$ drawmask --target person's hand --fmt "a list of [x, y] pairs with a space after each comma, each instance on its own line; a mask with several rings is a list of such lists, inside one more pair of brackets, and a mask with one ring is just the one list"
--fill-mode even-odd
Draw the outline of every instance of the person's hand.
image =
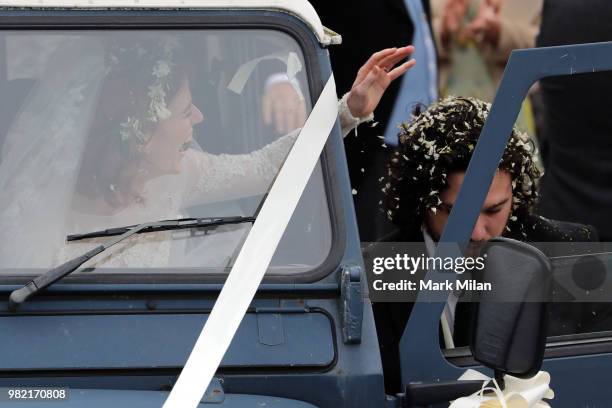
[[462, 34], [463, 37], [474, 40], [478, 42], [485, 42], [485, 41], [494, 46], [498, 45], [501, 29], [500, 9], [504, 0], [481, 0], [479, 10], [476, 16], [465, 29]]
[[347, 104], [351, 113], [354, 117], [361, 118], [369, 116], [375, 109], [387, 88], [391, 82], [405, 73], [410, 68], [415, 65], [416, 61], [412, 59], [394, 68], [393, 67], [399, 62], [410, 55], [414, 50], [413, 45], [400, 48], [390, 48], [374, 53], [370, 58], [359, 70], [356, 77], [347, 100]]
[[444, 8], [440, 33], [440, 35], [443, 45], [447, 46], [453, 36], [457, 34], [461, 26], [467, 12], [469, 4], [469, 0], [447, 0]]
[[262, 114], [264, 123], [267, 125], [273, 124], [276, 131], [280, 134], [287, 133], [304, 125], [306, 118], [306, 108], [304, 99], [287, 79], [286, 81], [277, 81], [267, 86], [262, 97]]

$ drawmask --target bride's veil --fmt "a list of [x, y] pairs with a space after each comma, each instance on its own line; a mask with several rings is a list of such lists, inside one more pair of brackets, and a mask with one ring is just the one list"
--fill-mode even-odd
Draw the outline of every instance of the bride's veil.
[[1, 146], [0, 161], [0, 269], [10, 269], [9, 274], [20, 272], [12, 269], [31, 268], [50, 268], [60, 247], [64, 245], [66, 236], [66, 222], [70, 209], [83, 150], [85, 146], [101, 82], [105, 74], [103, 40], [98, 35], [67, 35], [49, 59], [43, 73], [37, 81], [6, 135], [5, 143]]

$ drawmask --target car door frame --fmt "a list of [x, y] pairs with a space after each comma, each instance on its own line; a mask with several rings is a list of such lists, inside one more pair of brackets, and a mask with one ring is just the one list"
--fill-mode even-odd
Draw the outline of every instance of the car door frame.
[[[459, 243], [468, 242], [479, 213], [521, 107], [530, 87], [538, 80], [548, 77], [612, 71], [612, 42], [570, 45], [518, 50], [513, 51], [509, 59], [490, 111], [468, 167], [464, 181], [440, 241], [436, 256], [455, 258], [459, 256]], [[611, 396], [604, 381], [612, 364], [612, 338], [608, 335], [598, 341], [588, 340], [588, 344], [583, 341], [570, 338], [564, 343], [553, 340], [547, 346], [543, 368], [551, 374], [552, 386], [556, 393], [555, 406], [577, 407], [588, 402], [589, 406], [606, 406]], [[425, 302], [420, 296], [414, 306], [400, 342], [400, 360], [403, 383], [440, 381], [457, 379], [466, 369], [448, 361], [439, 345], [439, 322], [445, 302]], [[435, 271], [429, 271], [425, 279], [438, 280], [441, 276]], [[444, 279], [456, 279], [453, 275], [443, 274]], [[470, 358], [463, 353], [455, 357]]]

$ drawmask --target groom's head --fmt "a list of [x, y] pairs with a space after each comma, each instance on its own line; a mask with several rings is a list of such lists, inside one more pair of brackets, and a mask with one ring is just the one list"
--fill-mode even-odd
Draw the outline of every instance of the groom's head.
[[[398, 226], [408, 230], [425, 227], [435, 240], [439, 239], [462, 184], [467, 167], [490, 108], [489, 104], [473, 98], [448, 97], [415, 116], [412, 121], [401, 126], [399, 137], [399, 145], [389, 161], [387, 176], [384, 182], [385, 210], [389, 218]], [[516, 235], [525, 235], [523, 222], [532, 209], [537, 195], [535, 180], [541, 175], [533, 161], [534, 147], [528, 136], [514, 129], [509, 140], [471, 236], [472, 241], [485, 241], [495, 236], [500, 236], [509, 231]]]

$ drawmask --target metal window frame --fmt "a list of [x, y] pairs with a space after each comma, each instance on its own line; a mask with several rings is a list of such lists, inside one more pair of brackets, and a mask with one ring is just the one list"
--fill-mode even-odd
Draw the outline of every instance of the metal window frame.
[[[137, 8], [117, 10], [87, 8], [73, 9], [54, 8], [38, 9], [14, 9], [0, 8], [0, 30], [116, 30], [147, 29], [151, 30], [238, 29], [265, 29], [279, 31], [291, 36], [298, 44], [304, 56], [309, 89], [312, 100], [316, 101], [324, 86], [325, 67], [319, 63], [327, 52], [318, 41], [316, 36], [305, 23], [296, 17], [287, 13], [258, 10], [153, 9]], [[338, 191], [339, 177], [333, 158], [339, 154], [332, 139], [341, 138], [339, 126], [337, 122], [326, 145], [320, 160], [330, 219], [332, 245], [324, 261], [310, 271], [288, 275], [268, 275], [264, 277], [263, 283], [305, 283], [318, 281], [336, 271], [344, 256], [347, 230], [342, 213], [342, 193]], [[196, 284], [219, 283], [225, 280], [227, 273], [216, 274], [168, 273], [148, 274], [128, 272], [107, 274], [102, 272], [91, 276], [73, 276], [65, 278], [65, 282], [71, 285], [86, 284]], [[30, 280], [32, 276], [14, 276], [0, 276], [0, 285], [23, 284]], [[162, 268], [168, 270], [179, 268]]]

